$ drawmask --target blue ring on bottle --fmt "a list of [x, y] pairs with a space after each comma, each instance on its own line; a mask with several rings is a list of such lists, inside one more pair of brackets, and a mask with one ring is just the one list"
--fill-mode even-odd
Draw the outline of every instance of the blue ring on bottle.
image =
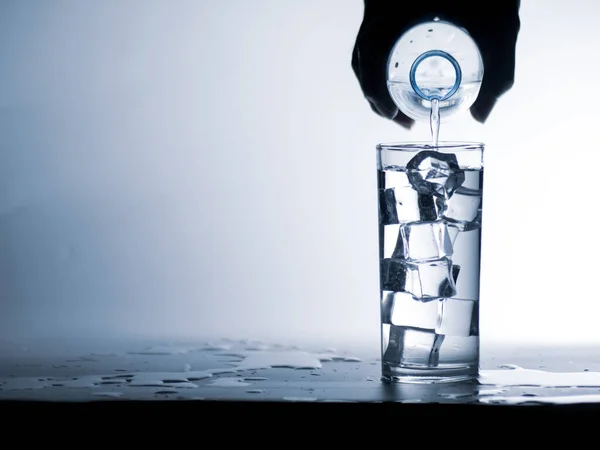
[[410, 70], [410, 84], [414, 91], [423, 99], [429, 101], [436, 99], [436, 97], [426, 95], [419, 87], [415, 79], [417, 67], [426, 59], [437, 56], [437, 57], [441, 57], [449, 61], [455, 69], [456, 77], [454, 85], [446, 95], [441, 98], [437, 98], [439, 101], [443, 101], [449, 98], [456, 93], [460, 86], [462, 78], [462, 74], [459, 63], [449, 54], [440, 50], [431, 50], [420, 55], [413, 63]]

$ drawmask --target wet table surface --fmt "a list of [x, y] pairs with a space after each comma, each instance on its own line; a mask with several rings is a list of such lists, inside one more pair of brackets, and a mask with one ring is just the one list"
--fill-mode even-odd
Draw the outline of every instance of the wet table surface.
[[480, 378], [469, 382], [426, 384], [383, 383], [380, 379], [380, 362], [376, 351], [358, 352], [343, 349], [285, 346], [253, 341], [224, 339], [198, 342], [91, 342], [68, 345], [45, 343], [4, 342], [0, 350], [0, 400], [60, 402], [117, 402], [126, 400], [145, 401], [230, 401], [308, 403], [356, 402], [363, 403], [395, 402], [410, 404], [487, 404], [502, 405], [591, 404], [600, 405], [600, 358], [595, 347], [514, 347], [482, 346]]

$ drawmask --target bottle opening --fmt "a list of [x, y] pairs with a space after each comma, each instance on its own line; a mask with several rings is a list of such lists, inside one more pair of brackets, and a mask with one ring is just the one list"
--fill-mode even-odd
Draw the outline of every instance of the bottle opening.
[[442, 101], [446, 100], [456, 93], [460, 86], [462, 78], [462, 74], [459, 63], [449, 54], [440, 50], [432, 50], [424, 53], [415, 59], [410, 70], [410, 82], [411, 86], [417, 95], [425, 100], [430, 101], [435, 100]]

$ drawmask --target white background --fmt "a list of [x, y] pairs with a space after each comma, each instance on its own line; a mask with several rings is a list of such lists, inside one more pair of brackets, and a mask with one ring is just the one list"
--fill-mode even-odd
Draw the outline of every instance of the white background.
[[[375, 145], [379, 142], [427, 139], [429, 131], [424, 124], [407, 131], [371, 112], [350, 67], [351, 52], [362, 17], [362, 0], [319, 0], [35, 1], [3, 0], [0, 4], [0, 339], [115, 336], [258, 338], [270, 341], [320, 342], [330, 346], [379, 348], [379, 327]], [[486, 142], [481, 314], [483, 343], [600, 342], [598, 207], [600, 154], [597, 144], [600, 62], [599, 4], [592, 0], [522, 1], [515, 87], [501, 98], [485, 126], [464, 115], [441, 127], [440, 139]]]

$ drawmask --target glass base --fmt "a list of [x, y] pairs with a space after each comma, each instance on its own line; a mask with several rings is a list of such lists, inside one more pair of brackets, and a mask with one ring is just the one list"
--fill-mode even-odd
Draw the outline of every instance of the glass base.
[[463, 365], [459, 366], [453, 365], [444, 366], [440, 365], [434, 368], [425, 368], [401, 366], [394, 366], [384, 363], [382, 365], [382, 381], [390, 383], [412, 383], [421, 384], [444, 383], [461, 382], [476, 379], [479, 374], [479, 369], [478, 365]]

